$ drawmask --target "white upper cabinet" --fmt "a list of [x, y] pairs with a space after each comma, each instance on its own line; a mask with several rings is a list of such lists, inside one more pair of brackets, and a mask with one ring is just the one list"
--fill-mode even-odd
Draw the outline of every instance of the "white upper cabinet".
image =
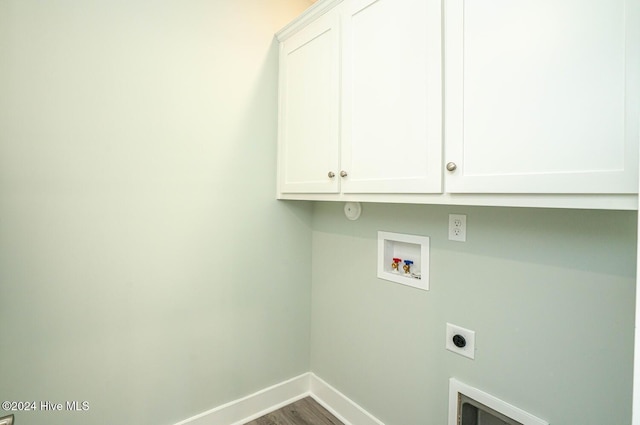
[[280, 45], [280, 75], [278, 169], [279, 190], [284, 193], [337, 193], [339, 189], [339, 121], [340, 101], [339, 96], [340, 68], [338, 15], [333, 11], [329, 11], [285, 40]]
[[613, 194], [638, 193], [638, 161], [640, 77], [640, 1], [629, 0], [445, 0], [445, 163], [455, 163], [455, 171], [445, 171], [445, 191], [453, 193], [480, 193]]
[[343, 3], [342, 20], [342, 77], [341, 168], [343, 193], [440, 193], [442, 189], [442, 114], [441, 9], [440, 0], [354, 0]]
[[276, 34], [280, 42], [278, 197], [282, 199], [574, 208], [638, 209], [638, 147], [640, 139], [640, 0], [319, 0], [300, 17]]

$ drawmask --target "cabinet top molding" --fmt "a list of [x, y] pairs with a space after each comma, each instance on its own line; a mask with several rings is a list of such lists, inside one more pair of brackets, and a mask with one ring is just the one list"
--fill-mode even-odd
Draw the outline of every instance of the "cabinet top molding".
[[284, 27], [275, 34], [277, 39], [281, 42], [285, 40], [307, 24], [336, 6], [344, 0], [319, 0], [307, 9], [298, 17]]

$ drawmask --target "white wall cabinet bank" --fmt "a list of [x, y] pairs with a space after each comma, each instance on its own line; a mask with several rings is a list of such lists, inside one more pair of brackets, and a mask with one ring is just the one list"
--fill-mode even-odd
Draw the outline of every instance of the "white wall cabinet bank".
[[280, 93], [278, 167], [278, 198], [303, 199], [356, 201], [636, 209], [638, 185], [638, 149], [640, 118], [640, 0], [421, 0], [320, 0], [298, 19], [277, 34], [280, 41]]

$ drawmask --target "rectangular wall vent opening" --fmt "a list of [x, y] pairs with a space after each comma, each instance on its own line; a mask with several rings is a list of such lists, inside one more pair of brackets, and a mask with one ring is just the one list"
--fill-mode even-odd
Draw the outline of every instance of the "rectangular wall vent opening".
[[523, 425], [522, 423], [514, 420], [476, 401], [462, 394], [460, 394], [458, 398], [458, 405], [459, 425]]
[[534, 416], [527, 412], [491, 395], [462, 383], [451, 377], [450, 381], [449, 402], [449, 425], [549, 425], [548, 422]]

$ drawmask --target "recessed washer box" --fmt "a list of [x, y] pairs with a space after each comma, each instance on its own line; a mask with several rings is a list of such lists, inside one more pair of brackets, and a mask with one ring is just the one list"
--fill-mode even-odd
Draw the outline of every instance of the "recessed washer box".
[[[378, 231], [378, 265], [377, 276], [382, 279], [424, 290], [429, 290], [429, 237]], [[398, 265], [397, 269], [393, 267], [394, 263]], [[408, 272], [403, 268], [408, 265]]]

